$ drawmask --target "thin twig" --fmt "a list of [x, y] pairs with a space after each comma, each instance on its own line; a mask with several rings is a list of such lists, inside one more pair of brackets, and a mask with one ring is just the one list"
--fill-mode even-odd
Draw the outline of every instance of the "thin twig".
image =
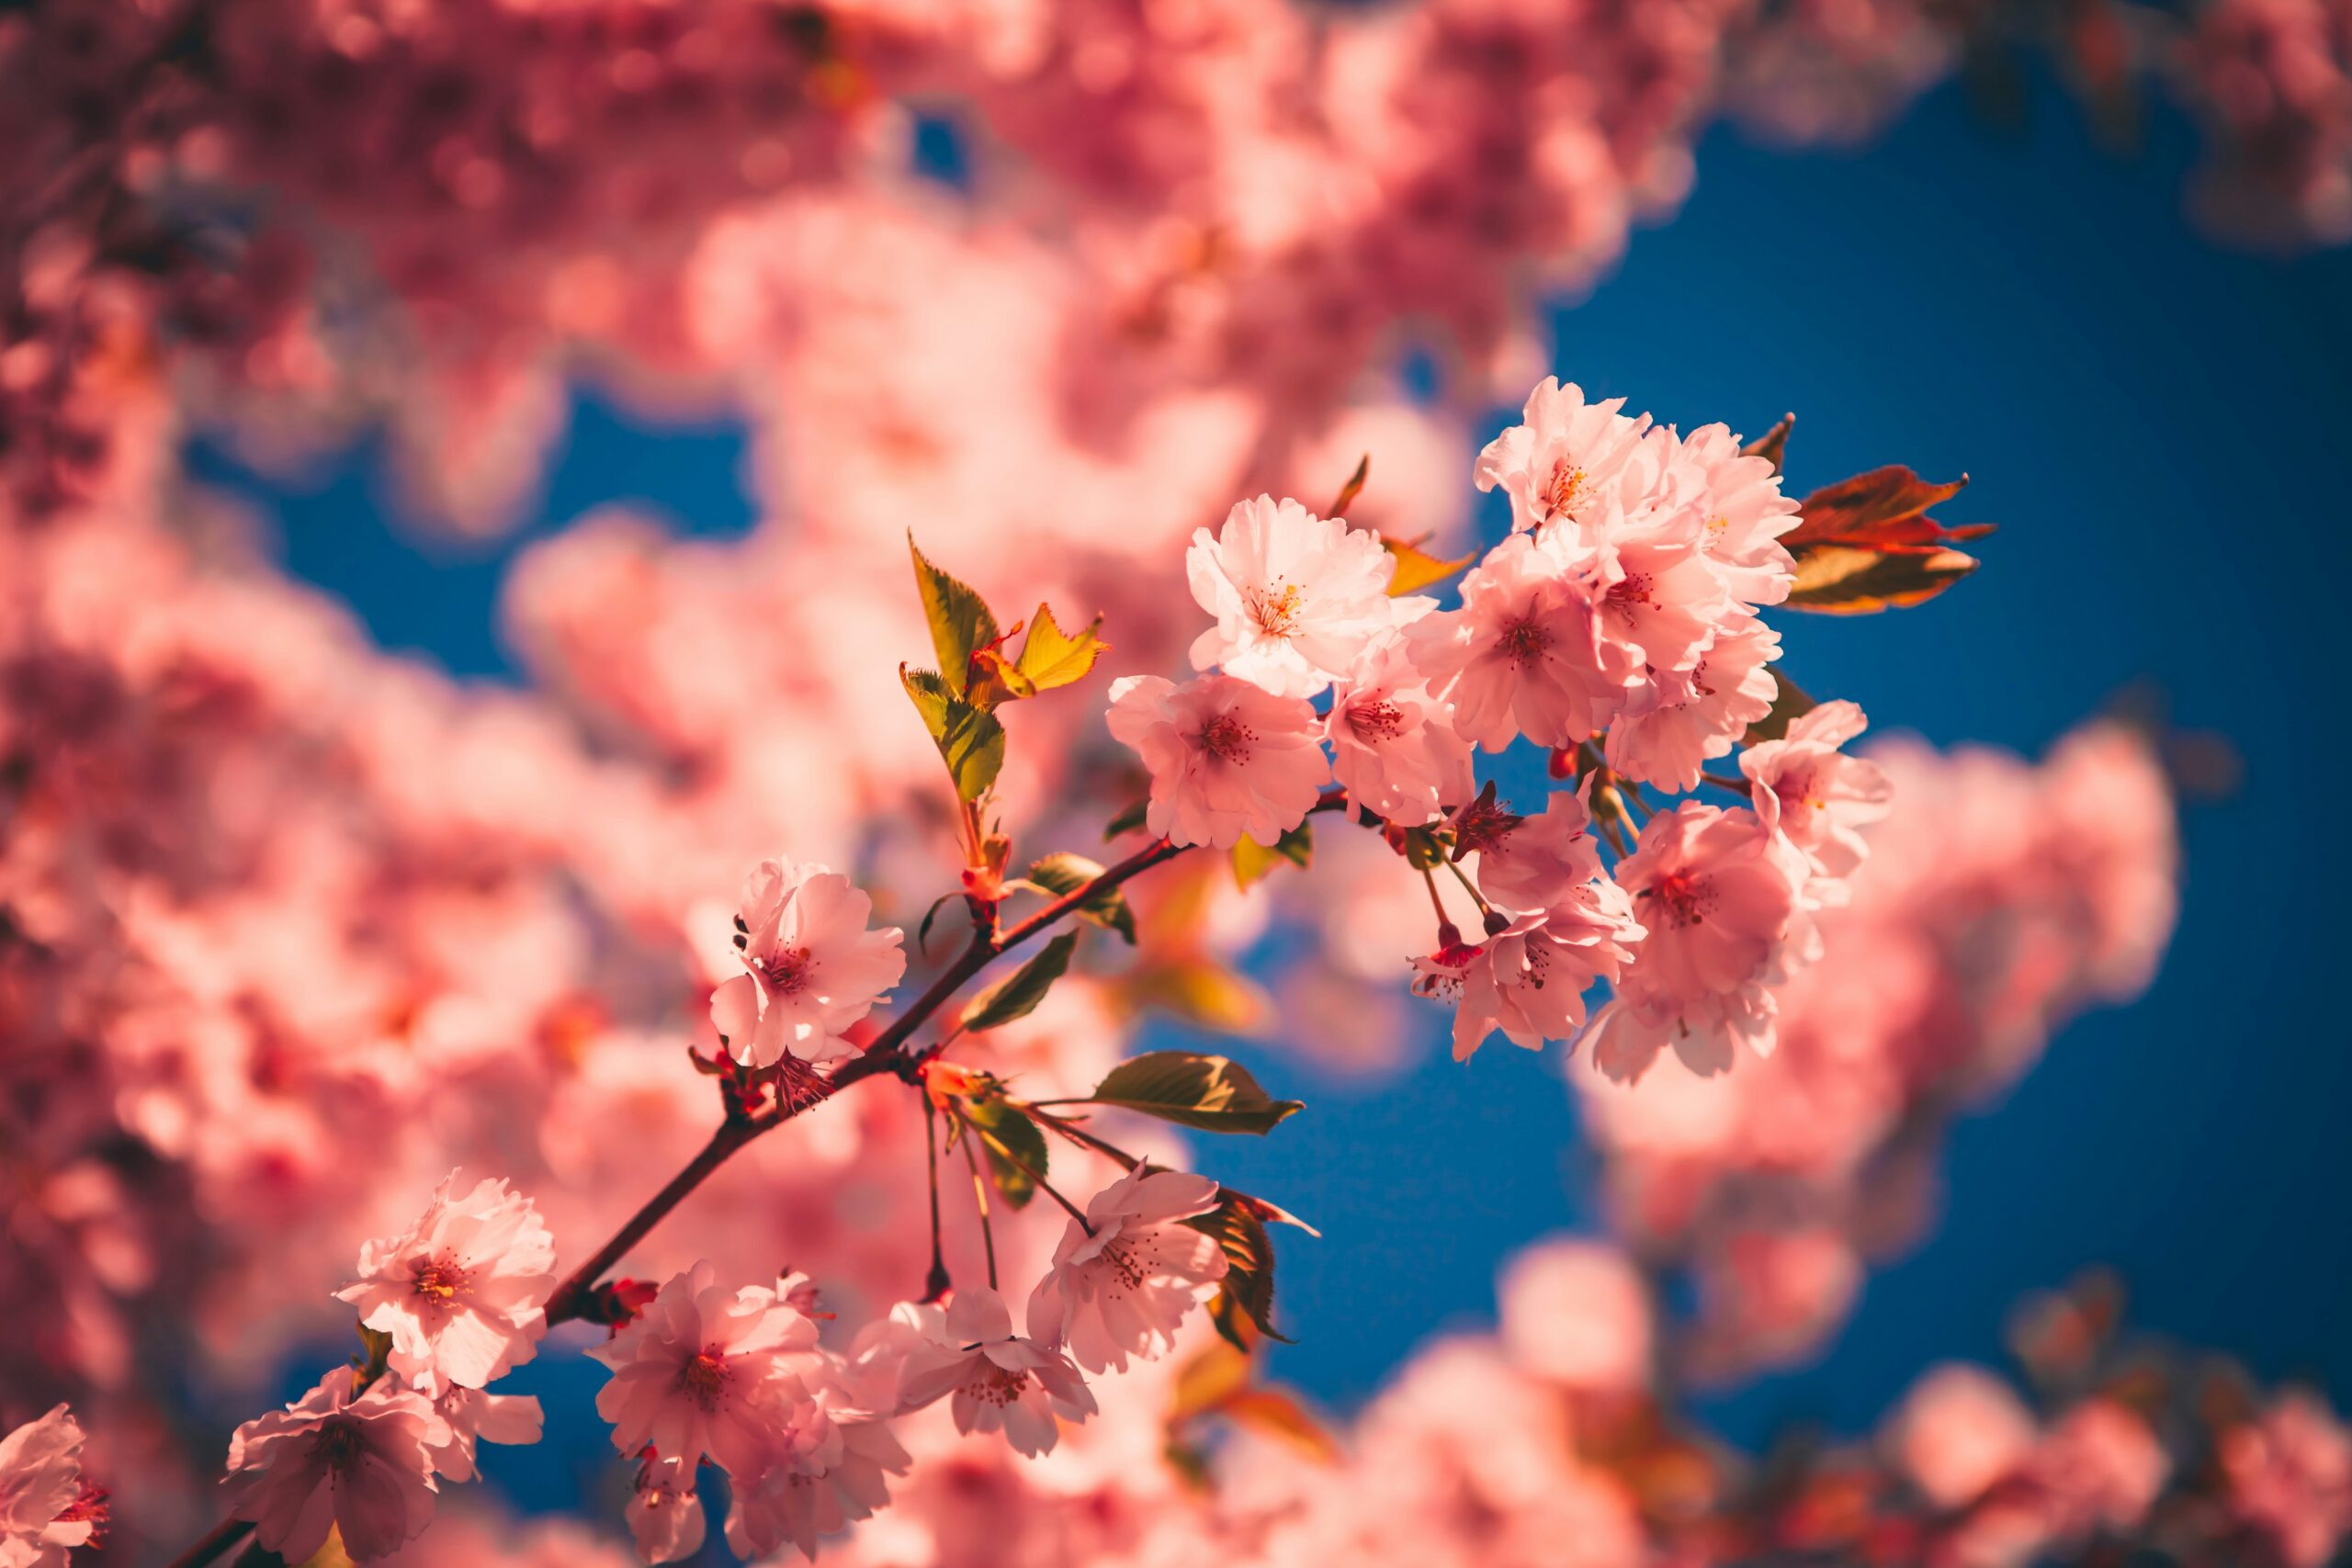
[[985, 1179], [981, 1173], [974, 1146], [975, 1136], [968, 1130], [962, 1142], [975, 1192], [976, 1203], [984, 1241], [989, 1285], [992, 1292], [1000, 1289], [989, 1206], [987, 1194]]

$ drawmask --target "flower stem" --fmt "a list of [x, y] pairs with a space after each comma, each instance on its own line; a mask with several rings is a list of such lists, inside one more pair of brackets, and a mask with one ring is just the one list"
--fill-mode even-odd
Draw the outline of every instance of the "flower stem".
[[952, 1282], [944, 1262], [939, 1193], [936, 1125], [936, 1111], [931, 1095], [926, 1090], [922, 1097], [924, 1110], [931, 1248], [930, 1265], [926, 1279], [924, 1303], [935, 1302], [944, 1295]]
[[988, 1199], [986, 1179], [980, 1170], [972, 1135], [968, 1134], [962, 1142], [971, 1177], [985, 1249], [989, 1284], [991, 1291], [1000, 1290], [989, 1202]]

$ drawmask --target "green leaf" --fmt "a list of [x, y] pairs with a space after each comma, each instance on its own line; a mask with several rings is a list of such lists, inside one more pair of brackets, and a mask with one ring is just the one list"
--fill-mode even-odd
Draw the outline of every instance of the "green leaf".
[[1026, 1114], [1012, 1108], [1000, 1098], [992, 1096], [962, 1100], [962, 1114], [980, 1138], [997, 1188], [1012, 1208], [1023, 1208], [1035, 1194], [1037, 1179], [1047, 1175], [1049, 1150], [1042, 1130]]
[[919, 926], [918, 934], [918, 953], [926, 953], [928, 933], [942, 908], [953, 900], [960, 899], [965, 896], [960, 891], [941, 895], [930, 907]]
[[1105, 842], [1113, 840], [1127, 833], [1142, 830], [1146, 825], [1148, 805], [1148, 800], [1139, 800], [1120, 811], [1105, 828], [1104, 836]]
[[1767, 667], [1778, 682], [1778, 693], [1771, 708], [1765, 716], [1749, 726], [1742, 740], [1742, 745], [1752, 745], [1784, 739], [1790, 725], [1817, 705], [1776, 663]]
[[1311, 821], [1304, 820], [1296, 827], [1283, 834], [1273, 846], [1263, 846], [1246, 837], [1236, 841], [1229, 854], [1237, 886], [1244, 891], [1284, 861], [1304, 869], [1310, 864], [1312, 852]]
[[1101, 615], [1073, 636], [1063, 631], [1056, 622], [1047, 605], [1040, 603], [1016, 663], [1018, 673], [1031, 683], [1034, 691], [1044, 691], [1071, 684], [1088, 674], [1108, 646], [1100, 640]]
[[[1028, 880], [1058, 896], [1071, 895], [1102, 874], [1104, 868], [1093, 861], [1067, 852], [1045, 856], [1029, 866]], [[1131, 947], [1136, 942], [1137, 932], [1134, 914], [1119, 889], [1113, 887], [1088, 898], [1077, 908], [1080, 919], [1118, 932]]]
[[962, 799], [975, 802], [990, 788], [1003, 761], [1005, 737], [1001, 725], [992, 715], [976, 708], [954, 694], [938, 671], [912, 670], [900, 666], [901, 682], [922, 717]]
[[1383, 535], [1382, 545], [1396, 560], [1396, 570], [1386, 591], [1389, 596], [1404, 596], [1442, 582], [1469, 567], [1478, 558], [1476, 553], [1450, 561], [1428, 554], [1410, 543]]
[[1017, 1020], [1032, 1012], [1053, 985], [1066, 971], [1080, 933], [1069, 930], [1053, 939], [1045, 948], [1012, 976], [978, 995], [965, 1008], [958, 1025], [966, 1032], [980, 1032]]
[[944, 680], [952, 697], [966, 696], [973, 655], [1000, 638], [996, 621], [978, 592], [935, 567], [923, 555], [909, 533], [909, 546], [920, 594]]
[[1180, 1124], [1211, 1132], [1263, 1134], [1303, 1107], [1302, 1102], [1273, 1100], [1245, 1067], [1227, 1057], [1173, 1051], [1148, 1053], [1118, 1065], [1098, 1086], [1091, 1100], [1146, 1113]]

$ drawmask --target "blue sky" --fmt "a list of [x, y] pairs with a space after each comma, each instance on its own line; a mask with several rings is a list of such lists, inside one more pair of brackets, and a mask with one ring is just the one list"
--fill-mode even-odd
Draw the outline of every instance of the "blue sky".
[[[2182, 722], [2226, 733], [2247, 764], [2242, 791], [2188, 811], [2186, 914], [2168, 964], [2146, 1001], [2075, 1023], [2013, 1098], [1956, 1130], [1941, 1224], [1928, 1245], [1873, 1277], [1854, 1322], [1818, 1363], [1712, 1403], [1707, 1413], [1735, 1437], [1795, 1416], [1857, 1429], [1935, 1359], [1996, 1356], [2002, 1316], [2017, 1297], [2098, 1260], [2121, 1269], [2140, 1324], [2352, 1391], [2352, 1348], [2339, 1330], [2352, 1264], [2337, 1207], [2352, 1166], [2340, 1122], [2352, 1080], [2340, 995], [2347, 847], [2336, 811], [2349, 764], [2335, 675], [2352, 525], [2345, 482], [2352, 424], [2352, 254], [2276, 259], [2232, 253], [2190, 230], [2180, 211], [2191, 133], [2160, 114], [2140, 152], [2120, 158], [2095, 145], [2063, 96], [2037, 87], [2025, 128], [1989, 130], [1946, 88], [1865, 150], [1790, 154], [1720, 130], [1700, 147], [1696, 193], [1672, 222], [1636, 236], [1624, 266], [1558, 319], [1561, 374], [1686, 425], [1720, 418], [1752, 431], [1795, 409], [1791, 481], [1798, 491], [1890, 460], [1975, 481], [1946, 517], [1998, 522], [1979, 576], [1925, 609], [1855, 621], [1785, 616], [1789, 664], [1809, 689], [1855, 697], [1884, 726], [2036, 750], [2132, 682], [2154, 682]], [[1491, 1049], [1465, 1069], [1442, 1059], [1377, 1089], [1317, 1085], [1276, 1065], [1267, 1077], [1314, 1102], [1274, 1140], [1220, 1144], [1217, 1170], [1312, 1215], [1327, 1235], [1285, 1247], [1283, 1314], [1302, 1344], [1280, 1351], [1277, 1371], [1335, 1404], [1356, 1400], [1429, 1332], [1487, 1317], [1498, 1262], [1529, 1239], [1591, 1218], [1583, 1157], [1555, 1060]], [[515, 545], [423, 554], [386, 528], [387, 488], [367, 447], [300, 484], [262, 480], [209, 451], [195, 462], [277, 517], [288, 568], [347, 598], [382, 639], [465, 674], [512, 675], [492, 625], [498, 580]], [[727, 423], [648, 431], [585, 395], [526, 538], [611, 498], [650, 500], [694, 532], [740, 533], [752, 515], [738, 483], [744, 438]], [[571, 1461], [549, 1451], [497, 1465], [544, 1501]], [[583, 1415], [585, 1392], [544, 1373]]]

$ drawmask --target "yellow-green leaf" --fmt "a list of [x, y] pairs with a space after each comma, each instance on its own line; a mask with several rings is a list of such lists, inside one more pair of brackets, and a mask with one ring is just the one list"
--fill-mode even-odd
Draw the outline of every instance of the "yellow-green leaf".
[[1001, 722], [954, 694], [939, 671], [911, 671], [901, 665], [901, 682], [923, 719], [962, 800], [976, 801], [990, 788], [1002, 763], [1005, 738]]
[[1046, 605], [1041, 603], [1033, 619], [1016, 665], [1017, 673], [1030, 683], [1033, 693], [1069, 685], [1084, 677], [1109, 646], [1100, 640], [1101, 615], [1074, 635], [1062, 631]]
[[1037, 1180], [1047, 1174], [1049, 1151], [1042, 1131], [1027, 1115], [1007, 1105], [1001, 1098], [990, 1096], [961, 1101], [962, 1114], [980, 1138], [995, 1183], [1009, 1205], [1016, 1209], [1024, 1207], [1035, 1195]]
[[1476, 553], [1453, 560], [1445, 560], [1424, 552], [1413, 544], [1383, 535], [1382, 545], [1396, 560], [1396, 570], [1386, 591], [1390, 596], [1403, 596], [1439, 584], [1471, 566], [1477, 558]]
[[1236, 841], [1229, 854], [1237, 886], [1245, 891], [1278, 865], [1286, 863], [1304, 868], [1310, 864], [1312, 850], [1311, 823], [1303, 820], [1297, 827], [1283, 834], [1273, 846], [1263, 846], [1246, 837]]
[[952, 695], [960, 699], [967, 694], [972, 657], [981, 649], [992, 646], [999, 638], [998, 624], [979, 594], [965, 583], [931, 564], [909, 535], [909, 546], [919, 592], [943, 677]]

